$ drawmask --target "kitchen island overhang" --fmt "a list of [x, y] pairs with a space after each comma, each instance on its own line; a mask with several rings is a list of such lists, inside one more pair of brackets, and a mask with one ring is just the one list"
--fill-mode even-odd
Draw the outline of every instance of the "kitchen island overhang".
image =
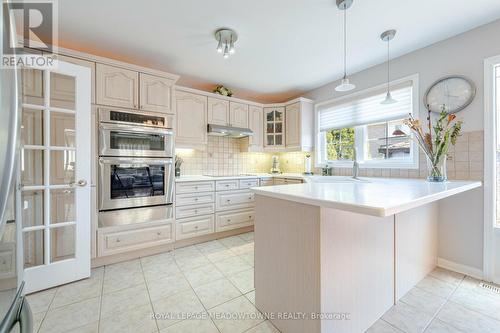
[[[252, 189], [256, 195], [255, 243], [255, 275], [256, 305], [259, 310], [271, 316], [270, 320], [283, 332], [364, 332], [408, 291], [436, 267], [437, 261], [437, 227], [439, 215], [438, 200], [482, 186], [480, 182], [465, 182], [430, 183], [420, 180], [390, 179], [367, 179], [363, 182], [347, 182], [345, 177], [339, 177], [340, 183], [334, 183], [335, 177], [329, 177], [329, 183], [314, 183], [256, 188]], [[298, 313], [302, 319], [294, 320], [280, 319], [282, 313]]]

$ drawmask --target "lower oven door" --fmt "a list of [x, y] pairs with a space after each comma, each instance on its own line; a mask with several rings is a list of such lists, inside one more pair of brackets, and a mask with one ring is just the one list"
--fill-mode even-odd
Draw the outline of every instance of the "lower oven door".
[[146, 158], [137, 158], [101, 157], [99, 160], [99, 177], [100, 181], [99, 186], [99, 211], [127, 208], [150, 206], [172, 203], [174, 179], [171, 158], [160, 159]]

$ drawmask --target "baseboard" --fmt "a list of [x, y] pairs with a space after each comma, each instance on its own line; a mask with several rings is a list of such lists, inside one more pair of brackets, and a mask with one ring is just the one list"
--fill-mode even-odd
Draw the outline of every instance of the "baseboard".
[[470, 276], [477, 279], [483, 279], [483, 271], [477, 268], [453, 262], [442, 258], [438, 258], [438, 263], [437, 263], [439, 267], [460, 273]]

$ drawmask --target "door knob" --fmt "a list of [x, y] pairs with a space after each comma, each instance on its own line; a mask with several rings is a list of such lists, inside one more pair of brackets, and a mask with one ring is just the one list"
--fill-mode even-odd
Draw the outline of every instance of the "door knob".
[[82, 179], [81, 180], [77, 180], [79, 181], [75, 184], [78, 185], [76, 186], [83, 187], [87, 185], [87, 181]]

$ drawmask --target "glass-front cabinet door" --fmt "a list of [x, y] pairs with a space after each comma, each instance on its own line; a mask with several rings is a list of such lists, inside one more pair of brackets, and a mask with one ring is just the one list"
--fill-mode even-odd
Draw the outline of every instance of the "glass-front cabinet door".
[[265, 112], [264, 117], [265, 139], [265, 146], [269, 148], [273, 148], [274, 147], [279, 148], [284, 147], [285, 143], [285, 107], [272, 107], [270, 108], [265, 108], [264, 111]]

